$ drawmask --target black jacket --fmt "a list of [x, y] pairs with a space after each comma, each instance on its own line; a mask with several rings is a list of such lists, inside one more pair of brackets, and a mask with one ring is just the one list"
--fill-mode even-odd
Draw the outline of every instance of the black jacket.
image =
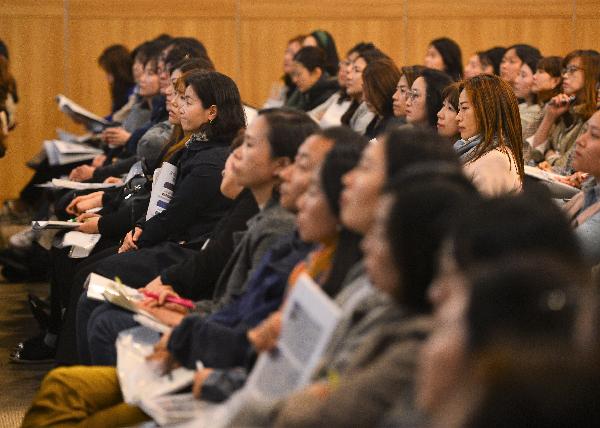
[[183, 366], [194, 368], [196, 360], [201, 360], [207, 367], [218, 368], [226, 368], [243, 365], [252, 349], [246, 335], [248, 330], [256, 326], [271, 313], [279, 308], [284, 298], [289, 276], [296, 264], [305, 258], [314, 245], [300, 241], [298, 234], [291, 234], [279, 240], [263, 258], [255, 272], [249, 279], [243, 293], [236, 299], [219, 311], [207, 317], [203, 317], [195, 314], [185, 317], [181, 324], [173, 329], [167, 348]]
[[194, 256], [164, 270], [161, 274], [162, 283], [172, 286], [176, 292], [189, 299], [198, 300], [211, 298], [217, 279], [234, 250], [233, 233], [246, 230], [248, 220], [258, 213], [258, 206], [251, 192], [246, 189], [235, 199], [233, 208], [219, 222], [215, 227], [213, 234], [207, 245]]
[[220, 185], [225, 162], [229, 152], [230, 140], [222, 140], [202, 141], [196, 137], [192, 137], [186, 144], [185, 148], [177, 153], [172, 161], [178, 168], [177, 175], [173, 197], [166, 209], [149, 220], [142, 219], [138, 224], [144, 230], [138, 242], [138, 246], [143, 247], [150, 246], [168, 240], [177, 242], [204, 241], [209, 237], [216, 224], [232, 205], [232, 201], [223, 196], [220, 191]]
[[298, 92], [295, 96], [291, 97], [287, 106], [305, 111], [309, 111], [323, 103], [339, 90], [339, 85], [336, 79], [324, 73], [319, 80], [307, 91], [303, 93]]
[[368, 126], [365, 132], [365, 137], [370, 140], [385, 132], [389, 131], [405, 124], [406, 124], [406, 120], [402, 117], [399, 118], [392, 115], [390, 116], [381, 118], [376, 116], [371, 122]]

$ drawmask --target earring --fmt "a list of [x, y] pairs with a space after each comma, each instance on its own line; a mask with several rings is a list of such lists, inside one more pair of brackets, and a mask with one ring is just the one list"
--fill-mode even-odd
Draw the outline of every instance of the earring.
[[214, 119], [209, 119], [209, 122], [212, 126], [212, 122], [213, 124]]

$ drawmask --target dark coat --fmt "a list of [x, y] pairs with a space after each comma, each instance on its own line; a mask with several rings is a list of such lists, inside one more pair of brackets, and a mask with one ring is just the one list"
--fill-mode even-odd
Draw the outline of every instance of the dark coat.
[[203, 249], [197, 252], [194, 256], [166, 269], [161, 272], [161, 279], [164, 284], [171, 285], [177, 293], [189, 299], [196, 300], [211, 298], [217, 280], [229, 257], [233, 253], [234, 247], [233, 237], [234, 233], [246, 230], [248, 220], [258, 212], [258, 207], [252, 193], [248, 190], [244, 190], [234, 202], [234, 207], [219, 222], [215, 228], [213, 235]]
[[339, 90], [339, 85], [336, 79], [324, 73], [321, 77], [310, 89], [303, 93], [301, 93], [297, 90], [291, 98], [287, 101], [286, 106], [304, 111], [309, 111], [313, 109], [328, 100], [333, 94]]
[[216, 368], [227, 368], [243, 364], [250, 350], [250, 345], [246, 338], [247, 331], [258, 324], [281, 305], [287, 285], [288, 278], [295, 265], [306, 257], [313, 245], [302, 242], [295, 233], [281, 239], [262, 259], [255, 272], [247, 282], [244, 293], [220, 310], [205, 318], [195, 315], [186, 317], [182, 323], [173, 330], [169, 343], [169, 349], [182, 364], [193, 368], [196, 360], [201, 360], [206, 366]]
[[151, 246], [163, 241], [203, 241], [207, 239], [218, 221], [224, 215], [233, 202], [220, 193], [220, 185], [225, 162], [229, 152], [228, 146], [231, 141], [202, 141], [193, 138], [186, 144], [186, 148], [178, 152], [172, 162], [177, 165], [178, 170], [173, 197], [167, 209], [153, 217], [149, 221], [141, 220], [138, 225], [143, 228], [143, 232], [138, 242], [138, 247], [144, 247]]

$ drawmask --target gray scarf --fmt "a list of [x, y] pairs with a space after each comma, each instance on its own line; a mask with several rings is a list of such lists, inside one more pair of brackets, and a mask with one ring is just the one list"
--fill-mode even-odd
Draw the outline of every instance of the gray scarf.
[[460, 160], [464, 163], [469, 157], [469, 155], [473, 149], [475, 149], [482, 141], [481, 134], [476, 135], [471, 137], [466, 140], [460, 139], [455, 143], [454, 143], [453, 147]]

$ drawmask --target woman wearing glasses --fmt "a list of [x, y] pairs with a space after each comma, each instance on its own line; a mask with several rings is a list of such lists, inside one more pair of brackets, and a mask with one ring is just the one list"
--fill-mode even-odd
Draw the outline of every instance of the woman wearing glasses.
[[412, 85], [416, 79], [425, 68], [424, 66], [418, 65], [413, 65], [411, 66], [405, 66], [400, 68], [400, 78], [397, 85], [396, 90], [393, 95], [393, 106], [394, 116], [405, 119], [405, 115], [406, 101]]
[[482, 74], [459, 83], [459, 110], [456, 118], [461, 139], [455, 143], [454, 148], [463, 163], [465, 173], [483, 195], [493, 197], [506, 193], [521, 191], [524, 173], [521, 126], [517, 99], [510, 85], [498, 76]]
[[562, 93], [552, 98], [545, 108], [544, 116], [540, 125], [533, 137], [532, 145], [533, 147], [532, 156], [537, 162], [541, 161], [539, 167], [543, 169], [552, 169], [557, 172], [567, 174], [573, 172], [571, 163], [572, 159], [571, 153], [575, 146], [575, 141], [583, 132], [583, 125], [597, 109], [597, 88], [600, 72], [600, 54], [593, 50], [577, 50], [570, 53], [564, 58], [562, 74], [563, 79], [562, 88]]
[[435, 129], [438, 121], [437, 114], [442, 107], [444, 98], [442, 93], [446, 87], [452, 84], [452, 79], [445, 73], [437, 70], [426, 68], [421, 72], [420, 76], [415, 79], [407, 96], [405, 111], [407, 122], [414, 126]]

